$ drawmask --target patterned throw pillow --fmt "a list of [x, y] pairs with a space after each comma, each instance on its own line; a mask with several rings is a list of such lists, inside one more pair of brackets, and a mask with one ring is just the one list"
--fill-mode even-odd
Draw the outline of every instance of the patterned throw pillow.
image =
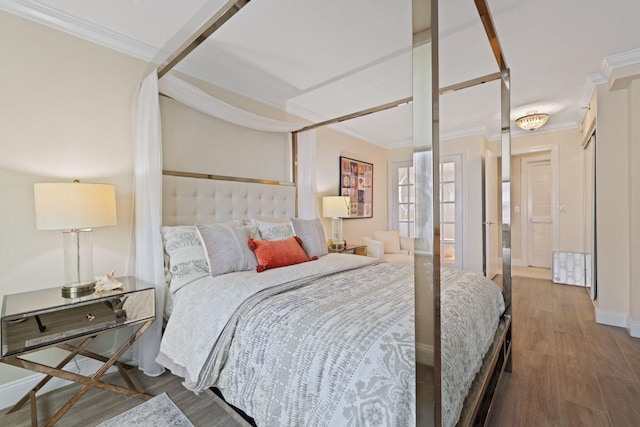
[[287, 239], [294, 236], [295, 233], [290, 219], [276, 221], [255, 220], [251, 220], [257, 227], [260, 233], [262, 240], [270, 240], [270, 241]]
[[170, 292], [175, 292], [184, 286], [196, 280], [209, 275], [209, 270], [205, 253], [202, 246], [198, 232], [194, 226], [163, 226], [161, 229], [168, 270], [170, 275], [169, 286]]
[[293, 218], [291, 220], [296, 236], [300, 237], [302, 241], [302, 247], [309, 258], [322, 256], [328, 254], [328, 250], [323, 228], [319, 218], [308, 220]]
[[254, 270], [258, 264], [255, 255], [248, 247], [249, 237], [246, 226], [233, 226], [217, 224], [206, 225], [200, 224], [195, 224], [197, 229], [202, 243], [205, 249], [211, 276], [215, 276], [232, 272]]

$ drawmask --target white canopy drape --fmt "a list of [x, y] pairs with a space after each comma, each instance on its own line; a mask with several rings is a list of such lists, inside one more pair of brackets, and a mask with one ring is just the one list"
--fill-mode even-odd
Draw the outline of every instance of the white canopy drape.
[[246, 111], [226, 103], [211, 96], [205, 92], [183, 80], [173, 75], [167, 74], [160, 79], [159, 86], [160, 92], [186, 105], [199, 111], [222, 120], [244, 127], [256, 130], [272, 132], [292, 132], [302, 128], [306, 125], [301, 123], [285, 122], [257, 115]]
[[[160, 346], [161, 334], [161, 322], [164, 304], [164, 268], [163, 248], [160, 230], [162, 223], [162, 142], [159, 100], [159, 92], [208, 115], [251, 129], [274, 132], [292, 132], [305, 127], [302, 123], [284, 122], [264, 117], [245, 111], [216, 99], [190, 84], [174, 76], [166, 75], [159, 81], [155, 70], [142, 83], [136, 98], [135, 149], [134, 169], [135, 176], [134, 195], [135, 203], [136, 277], [154, 286], [156, 290], [156, 314], [158, 319], [134, 346], [134, 354], [140, 369], [150, 376], [156, 376], [164, 373], [164, 368], [155, 361]], [[315, 174], [316, 130], [299, 132], [298, 143], [298, 217], [303, 218], [314, 218], [318, 216], [318, 206], [316, 194]]]
[[316, 180], [316, 134], [315, 130], [298, 132], [298, 159], [297, 172], [298, 180], [297, 184], [298, 194], [298, 217], [304, 219], [313, 219], [319, 217]]
[[162, 143], [157, 71], [153, 71], [142, 83], [137, 95], [136, 106], [134, 171], [135, 237], [136, 258], [135, 267], [136, 277], [154, 286], [156, 293], [156, 321], [139, 340], [134, 347], [134, 356], [137, 360], [139, 368], [151, 377], [164, 373], [164, 368], [155, 361], [160, 345], [164, 300], [164, 281], [163, 248], [160, 231], [162, 212]]

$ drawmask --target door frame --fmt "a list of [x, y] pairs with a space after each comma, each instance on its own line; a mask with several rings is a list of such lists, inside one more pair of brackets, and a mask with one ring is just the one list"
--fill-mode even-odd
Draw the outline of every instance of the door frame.
[[[549, 152], [551, 161], [552, 179], [552, 252], [559, 250], [559, 218], [558, 211], [559, 189], [559, 148], [557, 144], [549, 145], [534, 145], [527, 147], [512, 147], [511, 156], [512, 158], [516, 156], [545, 152]], [[502, 153], [491, 150], [496, 156], [501, 158]], [[525, 239], [521, 239], [521, 245], [527, 244]], [[512, 263], [512, 266], [521, 266], [521, 264]], [[484, 262], [486, 272], [486, 258]], [[486, 212], [486, 207], [484, 207], [483, 212]], [[483, 197], [483, 203], [485, 203], [485, 197]], [[486, 240], [484, 245], [486, 248]], [[483, 189], [484, 192], [484, 184]]]
[[[522, 199], [519, 203], [522, 208], [521, 212], [526, 214], [522, 216], [520, 227], [521, 247], [521, 252], [520, 263], [525, 267], [529, 265], [529, 260], [531, 244], [529, 241], [529, 230], [530, 226], [529, 219], [529, 212], [531, 209], [529, 197], [530, 184], [528, 175], [529, 171], [528, 166], [524, 166], [529, 162], [549, 161], [551, 167], [551, 161], [550, 152], [539, 152], [537, 153], [532, 153], [534, 156], [520, 158], [520, 192]], [[552, 239], [554, 235], [553, 228], [556, 222], [554, 214], [558, 210], [554, 202], [553, 194], [554, 174], [552, 166], [551, 168], [551, 195], [552, 199], [551, 203]], [[549, 268], [551, 268], [551, 263], [553, 248], [553, 242], [552, 244], [549, 262]]]

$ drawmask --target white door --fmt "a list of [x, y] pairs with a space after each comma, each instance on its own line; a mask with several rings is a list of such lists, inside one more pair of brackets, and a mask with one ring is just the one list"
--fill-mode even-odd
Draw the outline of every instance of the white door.
[[501, 186], [499, 170], [499, 164], [497, 156], [489, 151], [486, 151], [485, 158], [485, 221], [484, 225], [485, 229], [485, 273], [487, 277], [492, 278], [502, 273], [501, 245], [501, 223], [499, 215], [501, 203]]
[[537, 157], [525, 159], [525, 172], [527, 183], [526, 189], [527, 213], [527, 266], [551, 268], [552, 254], [552, 184], [551, 163], [548, 157], [542, 159]]

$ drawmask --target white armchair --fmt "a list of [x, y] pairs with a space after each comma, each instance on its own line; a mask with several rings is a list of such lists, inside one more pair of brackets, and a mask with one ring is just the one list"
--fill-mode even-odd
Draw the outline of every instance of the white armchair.
[[414, 264], [414, 259], [413, 255], [414, 247], [414, 239], [408, 237], [400, 236], [396, 229], [391, 231], [374, 231], [373, 236], [362, 237], [362, 242], [367, 248], [367, 256], [374, 257], [384, 261], [391, 262], [409, 264]]

